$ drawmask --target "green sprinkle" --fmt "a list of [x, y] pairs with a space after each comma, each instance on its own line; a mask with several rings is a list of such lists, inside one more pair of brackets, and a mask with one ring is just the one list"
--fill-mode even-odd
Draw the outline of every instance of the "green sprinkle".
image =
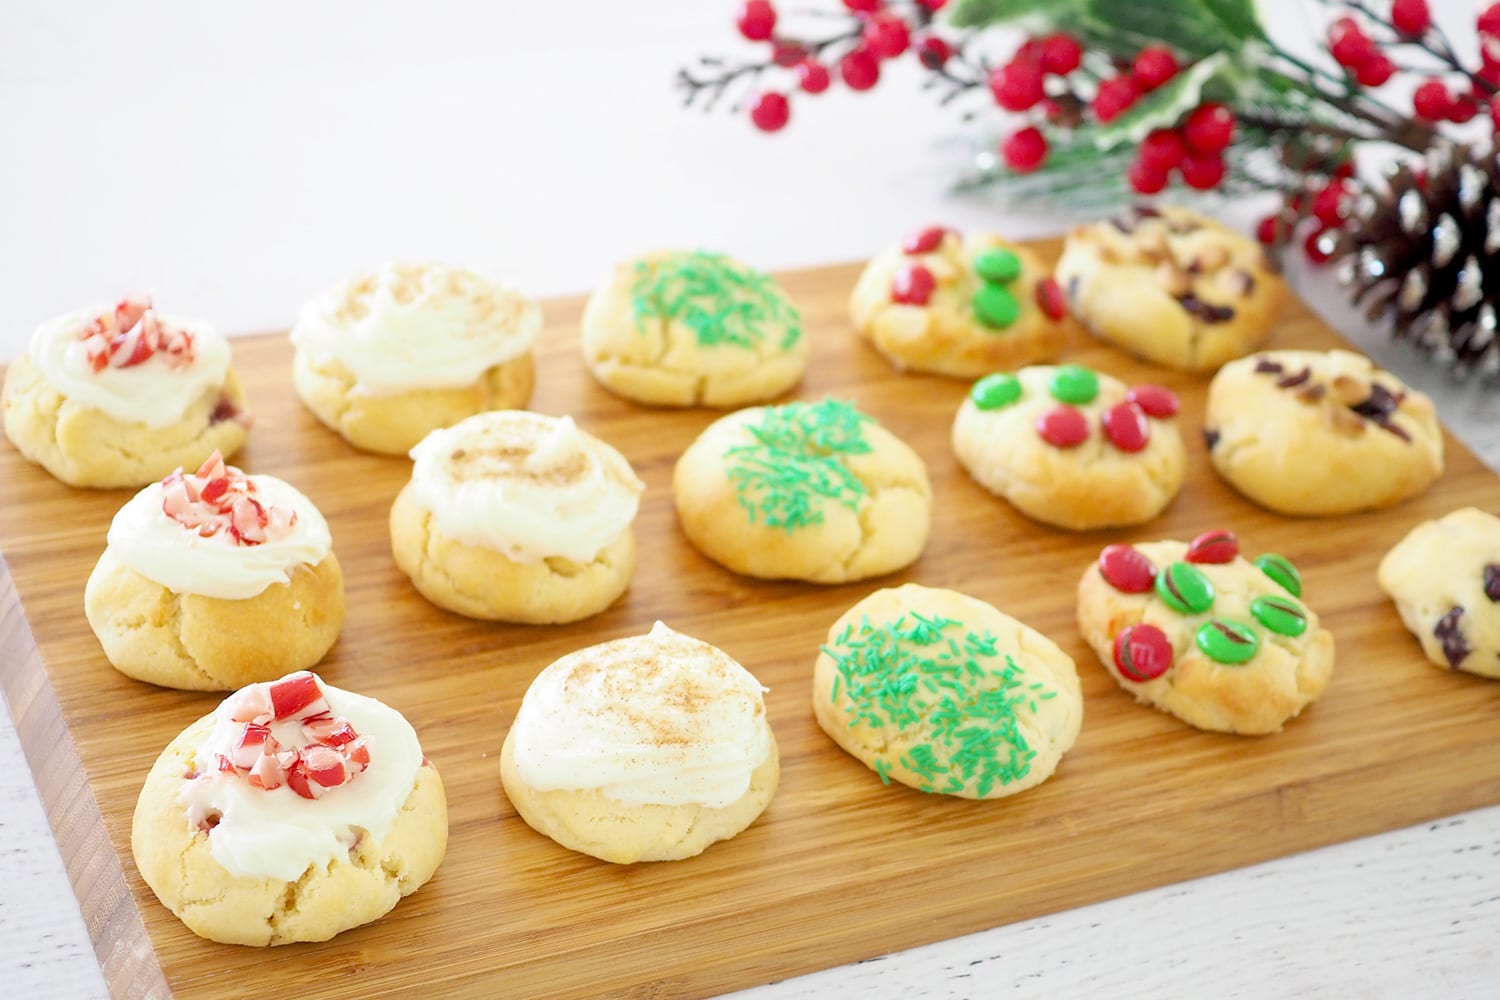
[[1017, 402], [1022, 396], [1022, 385], [1014, 375], [1006, 373], [996, 373], [981, 378], [971, 387], [970, 395], [978, 409], [985, 411], [999, 409]]
[[1013, 294], [1005, 287], [994, 284], [983, 284], [972, 298], [972, 306], [976, 315], [984, 326], [998, 330], [1007, 328], [1017, 321], [1020, 311], [1019, 305]]
[[872, 420], [846, 403], [830, 399], [817, 403], [795, 402], [766, 409], [759, 423], [746, 426], [755, 443], [736, 446], [726, 451], [726, 475], [736, 488], [740, 505], [746, 510], [752, 524], [758, 521], [788, 531], [823, 522], [822, 500], [829, 500], [856, 512], [867, 493], [865, 486], [847, 467], [847, 457], [872, 452], [872, 447], [864, 438], [863, 426]]
[[767, 327], [784, 329], [779, 347], [786, 351], [802, 337], [801, 317], [769, 276], [739, 264], [720, 254], [700, 252], [670, 254], [663, 259], [638, 261], [635, 267], [635, 281], [631, 290], [637, 332], [644, 332], [647, 319], [681, 323], [691, 329], [702, 347], [725, 345], [754, 350], [762, 341]]
[[1015, 280], [1021, 273], [1021, 263], [1017, 255], [1011, 251], [1001, 248], [992, 248], [981, 253], [974, 259], [974, 269], [984, 281], [1004, 284]]
[[877, 757], [874, 761], [874, 766], [883, 784], [890, 785], [890, 778], [887, 770], [887, 766], [883, 760]]
[[1284, 557], [1276, 554], [1265, 554], [1255, 560], [1255, 564], [1266, 575], [1294, 597], [1301, 597], [1302, 589], [1300, 574], [1292, 563]]
[[1096, 398], [1099, 388], [1098, 378], [1095, 372], [1084, 366], [1073, 364], [1066, 364], [1056, 368], [1049, 385], [1049, 391], [1054, 398], [1061, 402], [1078, 405], [1087, 404]]

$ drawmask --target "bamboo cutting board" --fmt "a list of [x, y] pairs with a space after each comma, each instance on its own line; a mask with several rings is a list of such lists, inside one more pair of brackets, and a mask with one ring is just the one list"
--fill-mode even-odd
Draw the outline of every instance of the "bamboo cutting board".
[[[884, 580], [833, 587], [739, 579], [697, 555], [676, 527], [670, 493], [672, 462], [716, 413], [650, 410], [611, 397], [585, 374], [576, 349], [581, 300], [548, 303], [533, 409], [568, 414], [622, 450], [648, 485], [637, 526], [643, 558], [629, 594], [600, 617], [568, 627], [518, 627], [470, 622], [424, 603], [390, 560], [385, 516], [410, 463], [355, 452], [301, 409], [289, 385], [290, 348], [281, 334], [234, 341], [234, 350], [258, 423], [237, 465], [290, 479], [325, 512], [348, 580], [348, 617], [339, 643], [319, 669], [332, 683], [383, 699], [409, 717], [448, 785], [451, 847], [434, 880], [379, 922], [324, 943], [263, 950], [211, 944], [188, 933], [145, 889], [129, 855], [129, 822], [142, 779], [164, 744], [218, 700], [133, 683], [110, 668], [82, 616], [82, 591], [113, 513], [131, 493], [72, 491], [0, 445], [0, 542], [10, 574], [0, 584], [0, 672], [108, 980], [117, 995], [369, 997], [407, 991], [423, 996], [697, 995], [744, 987], [1500, 802], [1500, 684], [1432, 668], [1374, 583], [1378, 558], [1414, 524], [1462, 505], [1500, 506], [1500, 481], [1450, 437], [1446, 473], [1429, 494], [1394, 510], [1335, 520], [1287, 520], [1252, 507], [1214, 477], [1198, 437], [1206, 380], [1150, 369], [1078, 334], [1068, 356], [1133, 381], [1162, 381], [1182, 395], [1191, 474], [1169, 513], [1141, 529], [1072, 535], [1031, 523], [969, 481], [946, 444], [965, 383], [896, 372], [848, 331], [843, 304], [857, 269], [843, 266], [785, 275], [815, 345], [801, 398], [850, 397], [924, 455], [936, 493], [933, 537], [919, 563]], [[498, 750], [530, 679], [554, 658], [584, 645], [646, 631], [656, 619], [725, 648], [772, 689], [766, 703], [782, 751], [782, 786], [763, 818], [739, 836], [690, 861], [617, 867], [569, 852], [530, 830], [508, 804], [498, 782]], [[980, 804], [886, 786], [821, 734], [807, 704], [812, 662], [832, 620], [873, 588], [906, 581], [958, 588], [988, 601], [1055, 638], [1078, 661], [1085, 698], [1084, 732], [1051, 781], [1013, 798]], [[1237, 530], [1247, 553], [1281, 551], [1303, 570], [1306, 597], [1338, 639], [1338, 668], [1323, 698], [1276, 737], [1242, 738], [1199, 732], [1130, 700], [1107, 675], [1077, 634], [1072, 593], [1080, 573], [1108, 541], [1190, 536], [1214, 526]], [[1272, 345], [1334, 347], [1340, 339], [1294, 303]]]

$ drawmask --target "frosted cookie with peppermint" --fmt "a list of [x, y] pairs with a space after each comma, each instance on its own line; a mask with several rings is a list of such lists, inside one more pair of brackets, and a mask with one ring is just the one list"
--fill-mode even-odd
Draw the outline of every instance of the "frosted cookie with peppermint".
[[1095, 335], [1150, 362], [1183, 371], [1209, 372], [1262, 346], [1287, 297], [1283, 281], [1274, 273], [1258, 243], [1197, 213], [1180, 208], [1139, 206], [1115, 218], [1074, 228], [1068, 235], [1055, 273], [1072, 311]]
[[1284, 515], [1332, 516], [1391, 506], [1426, 491], [1443, 470], [1443, 436], [1431, 398], [1406, 386], [1395, 374], [1376, 368], [1369, 359], [1349, 351], [1282, 351], [1265, 351], [1227, 365], [1212, 379], [1207, 396], [1204, 434], [1213, 468], [1233, 487], [1253, 502]]
[[1235, 534], [1215, 529], [1186, 542], [1172, 540], [1106, 547], [1083, 574], [1078, 587], [1077, 614], [1081, 634], [1119, 685], [1137, 699], [1203, 730], [1254, 735], [1274, 733], [1318, 699], [1330, 680], [1335, 662], [1335, 639], [1302, 599], [1302, 580], [1294, 565], [1279, 554], [1263, 554], [1252, 562], [1243, 557]]
[[806, 366], [810, 346], [798, 311], [775, 279], [724, 254], [699, 251], [664, 251], [622, 262], [588, 301], [582, 320], [581, 343], [584, 362], [599, 382], [613, 393], [647, 405], [730, 407], [772, 399], [797, 385]]
[[1035, 253], [990, 233], [963, 234], [941, 227], [926, 227], [871, 259], [860, 276], [850, 297], [850, 317], [857, 334], [867, 340], [897, 368], [967, 378], [1056, 358], [1067, 342], [1066, 305], [1056, 283]]
[[633, 525], [644, 486], [619, 451], [577, 427], [573, 420], [520, 411], [496, 411], [477, 415], [428, 436], [410, 453], [414, 461], [411, 479], [398, 495], [389, 514], [394, 560], [423, 596], [438, 606], [472, 618], [534, 624], [555, 624], [581, 620], [604, 610], [626, 591], [638, 556]]
[[396, 262], [337, 286], [303, 306], [289, 337], [294, 347], [293, 380], [295, 391], [315, 416], [357, 448], [389, 455], [404, 455], [428, 433], [483, 411], [522, 408], [529, 402], [535, 379], [531, 349], [543, 325], [540, 305], [504, 284], [466, 268]]
[[245, 443], [251, 423], [246, 397], [232, 368], [229, 343], [205, 322], [158, 313], [147, 297], [134, 295], [109, 306], [84, 309], [49, 320], [34, 332], [26, 352], [7, 368], [0, 400], [5, 433], [22, 454], [68, 485], [100, 488], [139, 487], [165, 476], [176, 467], [196, 467], [215, 451], [231, 456]]
[[691, 543], [709, 558], [735, 572], [754, 577], [840, 583], [892, 572], [918, 559], [930, 532], [932, 496], [925, 463], [908, 445], [847, 402], [829, 399], [815, 403], [799, 402], [740, 410], [711, 423], [682, 455], [674, 468], [673, 491], [679, 522]]
[[1035, 520], [1072, 531], [1141, 524], [1161, 514], [1178, 494], [1185, 475], [1186, 453], [1176, 420], [1180, 402], [1171, 391], [1157, 385], [1128, 386], [1112, 377], [1077, 364], [1031, 367], [1012, 373], [994, 373], [976, 382], [957, 413], [952, 430], [953, 451], [975, 481]]
[[316, 674], [299, 672], [238, 690], [173, 740], [156, 760], [139, 795], [132, 823], [131, 848], [139, 873], [161, 902], [197, 935], [216, 942], [257, 946], [328, 940], [343, 931], [378, 919], [431, 878], [445, 854], [448, 832], [446, 797], [439, 773], [424, 756], [414, 729], [398, 712], [376, 700], [324, 684]]
[[106, 548], [87, 581], [84, 598], [86, 616], [112, 666], [128, 676], [165, 687], [195, 690], [229, 690], [317, 664], [336, 641], [345, 615], [343, 573], [333, 552], [328, 525], [312, 501], [287, 483], [270, 475], [247, 475], [215, 454], [194, 473], [177, 472], [137, 493], [112, 519]]
[[886, 785], [894, 780], [922, 791], [973, 799], [996, 799], [1028, 790], [1052, 776], [1079, 734], [1083, 716], [1081, 689], [1073, 660], [1047, 637], [986, 603], [956, 591], [909, 584], [872, 593], [834, 622], [814, 666], [811, 704], [820, 727], [840, 747], [873, 770]]
[[779, 754], [767, 717], [760, 682], [721, 649], [656, 623], [649, 634], [615, 640], [569, 653], [544, 669], [528, 688], [501, 750], [501, 778], [507, 796], [527, 825], [567, 848], [617, 864], [678, 860], [698, 855], [715, 842], [732, 838], [754, 822], [770, 801], [779, 783]]

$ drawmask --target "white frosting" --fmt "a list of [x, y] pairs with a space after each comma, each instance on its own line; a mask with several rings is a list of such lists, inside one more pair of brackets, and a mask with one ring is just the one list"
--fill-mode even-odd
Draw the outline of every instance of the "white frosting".
[[463, 387], [474, 384], [490, 368], [526, 353], [541, 329], [541, 307], [508, 286], [466, 269], [390, 262], [373, 275], [365, 275], [330, 290], [304, 306], [290, 335], [291, 342], [317, 365], [335, 361], [352, 373], [360, 389], [372, 395], [389, 395], [418, 389]]
[[107, 367], [96, 373], [89, 361], [80, 332], [97, 318], [113, 314], [112, 306], [79, 310], [53, 319], [41, 325], [32, 336], [28, 353], [44, 379], [66, 398], [102, 412], [119, 421], [141, 423], [154, 428], [166, 427], [181, 420], [187, 409], [209, 391], [223, 386], [230, 361], [229, 342], [204, 322], [156, 313], [164, 325], [186, 329], [193, 335], [194, 362], [175, 369], [166, 353], [158, 352], [140, 364], [124, 368]]
[[196, 751], [195, 766], [201, 776], [186, 782], [178, 798], [191, 816], [217, 814], [220, 818], [208, 837], [213, 858], [232, 875], [294, 881], [311, 865], [322, 865], [335, 858], [346, 857], [360, 830], [379, 840], [385, 836], [413, 787], [424, 757], [415, 732], [400, 713], [373, 699], [321, 683], [333, 716], [347, 719], [360, 736], [367, 737], [371, 761], [368, 768], [347, 783], [313, 799], [301, 797], [285, 784], [269, 791], [252, 786], [244, 775], [225, 775], [216, 770], [216, 753], [228, 754], [245, 725], [231, 721], [224, 701], [217, 707], [214, 731]]
[[533, 681], [524, 698], [511, 732], [513, 758], [517, 773], [526, 784], [538, 790], [597, 789], [607, 797], [629, 805], [697, 805], [723, 809], [747, 793], [753, 772], [768, 758], [771, 743], [759, 681], [718, 648], [676, 632], [658, 621], [649, 635], [623, 639], [573, 652], [550, 665]]
[[224, 531], [206, 538], [165, 514], [161, 482], [142, 489], [116, 513], [106, 536], [110, 550], [124, 565], [177, 594], [194, 594], [223, 599], [252, 598], [273, 584], [290, 582], [290, 571], [298, 565], [316, 565], [328, 555], [332, 541], [326, 521], [309, 499], [285, 482], [270, 475], [252, 475], [245, 477], [256, 486], [256, 497], [264, 504], [290, 507], [297, 513], [296, 522], [285, 537], [253, 545], [239, 545]]
[[627, 529], [636, 516], [644, 487], [620, 452], [577, 428], [570, 417], [554, 418], [524, 411], [494, 411], [475, 415], [452, 427], [433, 431], [409, 453], [414, 460], [412, 482], [419, 505], [432, 511], [437, 528], [446, 536], [465, 543], [497, 550], [514, 562], [533, 563], [556, 556], [587, 564]]

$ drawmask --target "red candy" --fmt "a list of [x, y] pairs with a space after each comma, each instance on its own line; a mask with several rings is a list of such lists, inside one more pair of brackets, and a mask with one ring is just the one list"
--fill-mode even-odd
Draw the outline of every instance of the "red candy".
[[1063, 319], [1068, 313], [1066, 300], [1061, 289], [1053, 278], [1049, 277], [1036, 284], [1035, 297], [1037, 304], [1048, 317], [1054, 320]]
[[947, 232], [947, 228], [934, 226], [923, 229], [909, 237], [902, 249], [908, 254], [919, 254], [931, 252], [937, 249]]
[[1146, 414], [1133, 402], [1122, 402], [1104, 411], [1101, 417], [1101, 421], [1105, 435], [1114, 446], [1123, 452], [1132, 453], [1142, 451], [1149, 442], [1150, 432]]
[[1239, 544], [1233, 532], [1222, 529], [1202, 533], [1189, 543], [1185, 558], [1187, 562], [1201, 564], [1220, 564], [1232, 562], [1239, 554]]
[[1164, 387], [1148, 384], [1130, 387], [1127, 393], [1127, 399], [1138, 406], [1146, 415], [1157, 418], [1164, 418], [1176, 415], [1180, 405], [1178, 398], [1174, 393]]
[[1155, 626], [1143, 623], [1126, 627], [1117, 634], [1113, 647], [1113, 658], [1116, 666], [1127, 679], [1143, 682], [1151, 680], [1164, 674], [1172, 665], [1173, 653], [1172, 646], [1163, 632]]
[[895, 274], [892, 284], [892, 298], [894, 302], [919, 306], [927, 304], [935, 287], [935, 279], [930, 270], [918, 264], [909, 264]]
[[1148, 558], [1136, 548], [1123, 544], [1116, 544], [1105, 547], [1100, 553], [1098, 564], [1103, 579], [1113, 588], [1124, 593], [1144, 593], [1152, 590], [1157, 570]]
[[1088, 439], [1089, 427], [1086, 417], [1078, 410], [1072, 406], [1063, 404], [1046, 411], [1038, 417], [1035, 425], [1038, 433], [1044, 440], [1058, 448], [1067, 448], [1076, 447]]

